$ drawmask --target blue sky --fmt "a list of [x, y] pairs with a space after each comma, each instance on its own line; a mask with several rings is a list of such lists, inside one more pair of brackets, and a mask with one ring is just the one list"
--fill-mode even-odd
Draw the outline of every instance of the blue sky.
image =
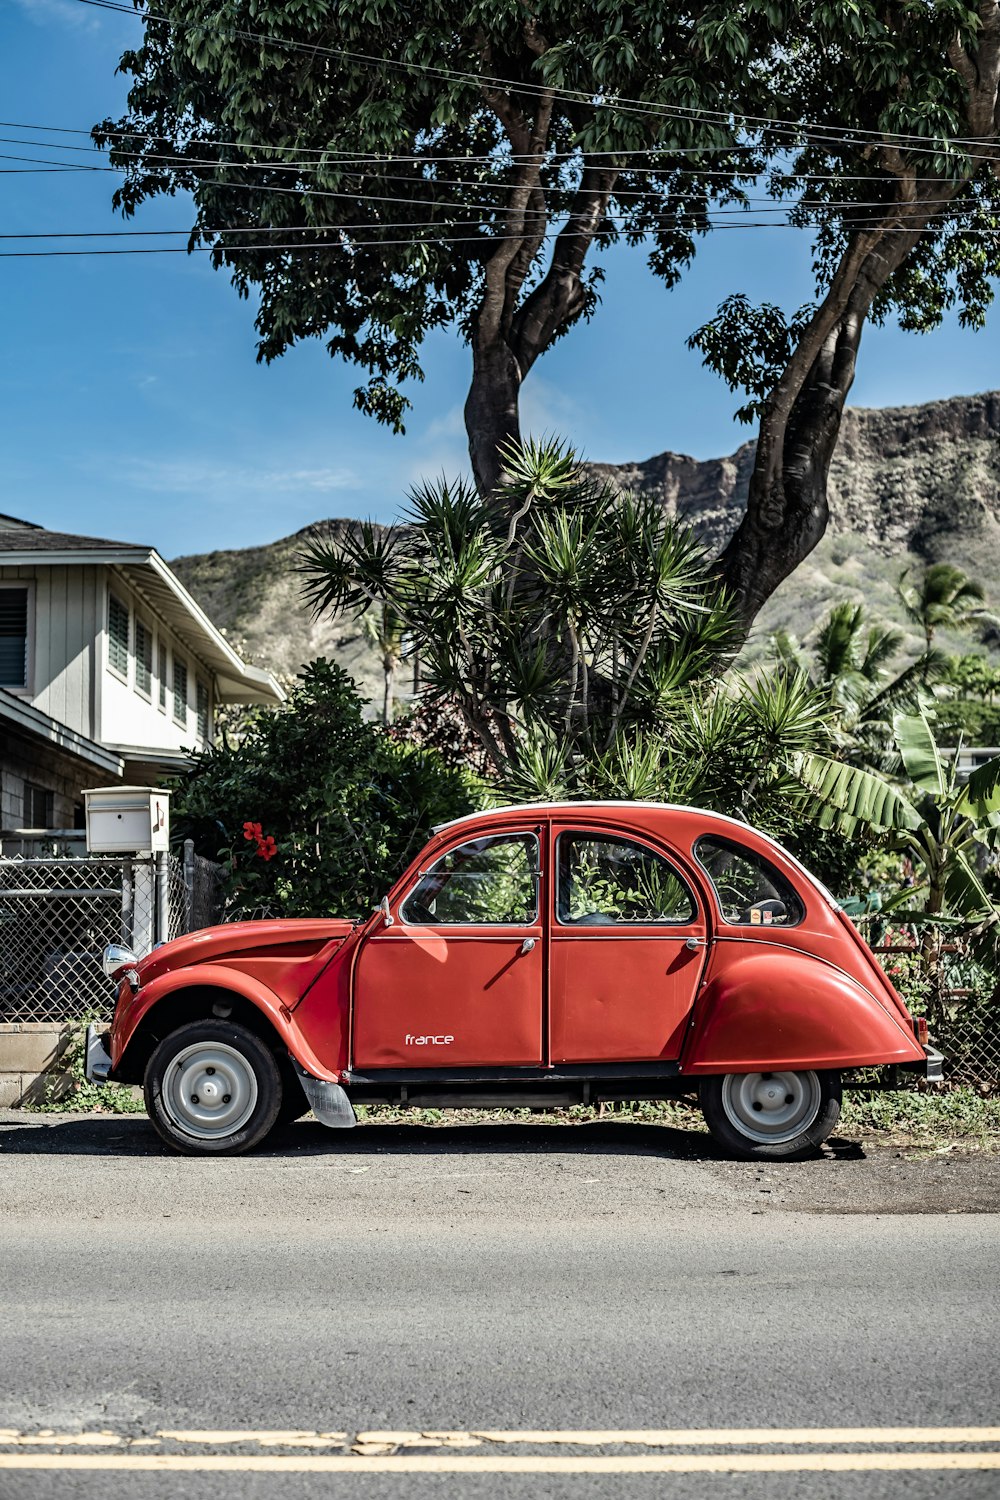
[[[203, 258], [156, 256], [3, 260], [0, 338], [0, 509], [60, 529], [154, 543], [165, 555], [266, 542], [325, 516], [395, 516], [408, 486], [421, 476], [467, 468], [461, 412], [469, 370], [469, 354], [457, 336], [436, 335], [426, 346], [426, 383], [415, 388], [407, 436], [397, 438], [351, 409], [358, 373], [332, 361], [319, 343], [301, 345], [269, 368], [256, 365], [252, 309]], [[730, 290], [793, 307], [811, 295], [805, 238], [793, 230], [728, 230], [703, 243], [695, 269], [668, 295], [646, 270], [641, 252], [622, 249], [609, 258], [602, 305], [592, 324], [576, 329], [540, 362], [524, 387], [525, 427], [564, 434], [596, 461], [638, 460], [668, 448], [702, 457], [728, 453], [752, 434], [731, 419], [737, 401], [683, 343]], [[125, 85], [114, 73], [121, 50], [137, 41], [139, 21], [63, 0], [0, 0], [0, 95], [5, 121], [82, 128], [122, 107]], [[976, 336], [951, 323], [936, 334], [919, 338], [890, 329], [866, 331], [852, 403], [862, 405], [904, 404], [1000, 386], [995, 326]], [[0, 174], [0, 234], [117, 228], [110, 202], [112, 174], [19, 174]], [[146, 206], [134, 227], [189, 227], [189, 209], [180, 199]], [[2, 153], [73, 158], [74, 153], [5, 144]], [[0, 135], [45, 140], [38, 132], [1, 129]]]

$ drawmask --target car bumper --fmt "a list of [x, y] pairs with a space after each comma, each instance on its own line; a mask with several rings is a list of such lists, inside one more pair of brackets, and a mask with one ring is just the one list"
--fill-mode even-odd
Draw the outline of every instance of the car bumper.
[[87, 1027], [85, 1061], [85, 1073], [88, 1081], [96, 1083], [108, 1083], [112, 1068], [112, 1060], [108, 1049], [110, 1038], [108, 1028], [97, 1023], [92, 1023]]
[[901, 1064], [900, 1067], [905, 1071], [915, 1073], [931, 1082], [942, 1082], [944, 1077], [943, 1068], [945, 1060], [944, 1055], [931, 1046], [924, 1044], [923, 1049], [925, 1055], [923, 1060]]

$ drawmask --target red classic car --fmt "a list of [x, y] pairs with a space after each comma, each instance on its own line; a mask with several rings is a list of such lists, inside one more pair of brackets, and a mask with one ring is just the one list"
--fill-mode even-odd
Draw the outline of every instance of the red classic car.
[[355, 1102], [446, 1107], [540, 1107], [698, 1095], [709, 1128], [725, 1149], [742, 1157], [789, 1157], [814, 1151], [837, 1124], [844, 1073], [876, 1068], [875, 1085], [894, 1087], [900, 1068], [939, 1078], [942, 1061], [855, 929], [823, 886], [774, 841], [737, 820], [698, 810], [651, 803], [577, 802], [513, 807], [470, 815], [443, 826], [367, 920], [269, 920], [217, 926], [177, 939], [137, 961], [126, 949], [109, 948], [104, 965], [119, 989], [110, 1035], [88, 1037], [88, 1076], [143, 1085], [149, 1117], [166, 1143], [184, 1153], [225, 1154], [253, 1148], [274, 1126], [312, 1110], [325, 1125], [353, 1125]]

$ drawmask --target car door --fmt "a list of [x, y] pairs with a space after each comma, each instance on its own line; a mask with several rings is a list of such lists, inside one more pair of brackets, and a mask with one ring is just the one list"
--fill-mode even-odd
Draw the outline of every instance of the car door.
[[677, 1060], [706, 958], [706, 917], [697, 893], [676, 862], [635, 834], [563, 824], [554, 826], [554, 870], [552, 884], [550, 954], [550, 1030], [552, 1063]]
[[353, 1065], [357, 1070], [539, 1065], [542, 1059], [543, 959], [541, 889], [541, 841], [537, 827], [482, 835], [458, 841], [417, 874], [395, 904], [392, 924], [379, 926], [362, 946], [355, 973], [353, 1012]]

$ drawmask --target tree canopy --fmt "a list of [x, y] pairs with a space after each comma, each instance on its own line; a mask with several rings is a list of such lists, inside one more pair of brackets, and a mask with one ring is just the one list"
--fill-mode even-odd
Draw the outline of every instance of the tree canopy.
[[744, 623], [821, 537], [827, 521], [826, 477], [866, 320], [898, 315], [905, 328], [929, 329], [954, 305], [968, 324], [982, 324], [1000, 265], [996, 170], [1000, 19], [996, 0], [746, 0], [665, 6], [652, 0], [570, 0], [400, 4], [396, 1], [162, 0], [120, 66], [132, 78], [127, 115], [94, 130], [125, 174], [115, 199], [127, 214], [154, 195], [189, 189], [197, 205], [191, 245], [208, 247], [243, 295], [257, 294], [258, 356], [273, 360], [298, 339], [316, 336], [363, 372], [356, 405], [398, 428], [405, 418], [405, 382], [420, 378], [420, 347], [431, 329], [457, 325], [471, 344], [473, 369], [465, 412], [473, 469], [481, 494], [497, 491], [503, 445], [519, 437], [519, 387], [539, 356], [598, 304], [602, 251], [618, 240], [647, 244], [653, 272], [673, 287], [703, 233], [723, 222], [791, 223], [812, 237], [816, 301], [797, 310], [753, 306], [737, 287], [691, 341], [733, 389], [747, 393], [743, 414], [761, 425], [747, 514], [719, 564]]
[[470, 445], [477, 482], [488, 491], [498, 476], [496, 445], [518, 436], [517, 393], [537, 358], [596, 303], [601, 270], [586, 265], [588, 253], [622, 239], [648, 241], [653, 264], [669, 286], [674, 283], [715, 203], [737, 201], [762, 164], [737, 138], [728, 116], [736, 80], [718, 23], [698, 20], [700, 8], [560, 0], [533, 9], [519, 0], [404, 5], [395, 0], [307, 0], [294, 7], [268, 0], [166, 0], [144, 19], [144, 43], [123, 55], [120, 68], [132, 77], [128, 114], [94, 131], [126, 174], [115, 201], [129, 214], [152, 195], [189, 190], [198, 208], [192, 244], [211, 245], [215, 265], [228, 267], [239, 293], [258, 292], [258, 357], [272, 360], [301, 338], [316, 336], [366, 374], [355, 404], [398, 429], [408, 404], [402, 385], [421, 376], [420, 348], [430, 330], [458, 323], [472, 346], [475, 370], [468, 404]]

